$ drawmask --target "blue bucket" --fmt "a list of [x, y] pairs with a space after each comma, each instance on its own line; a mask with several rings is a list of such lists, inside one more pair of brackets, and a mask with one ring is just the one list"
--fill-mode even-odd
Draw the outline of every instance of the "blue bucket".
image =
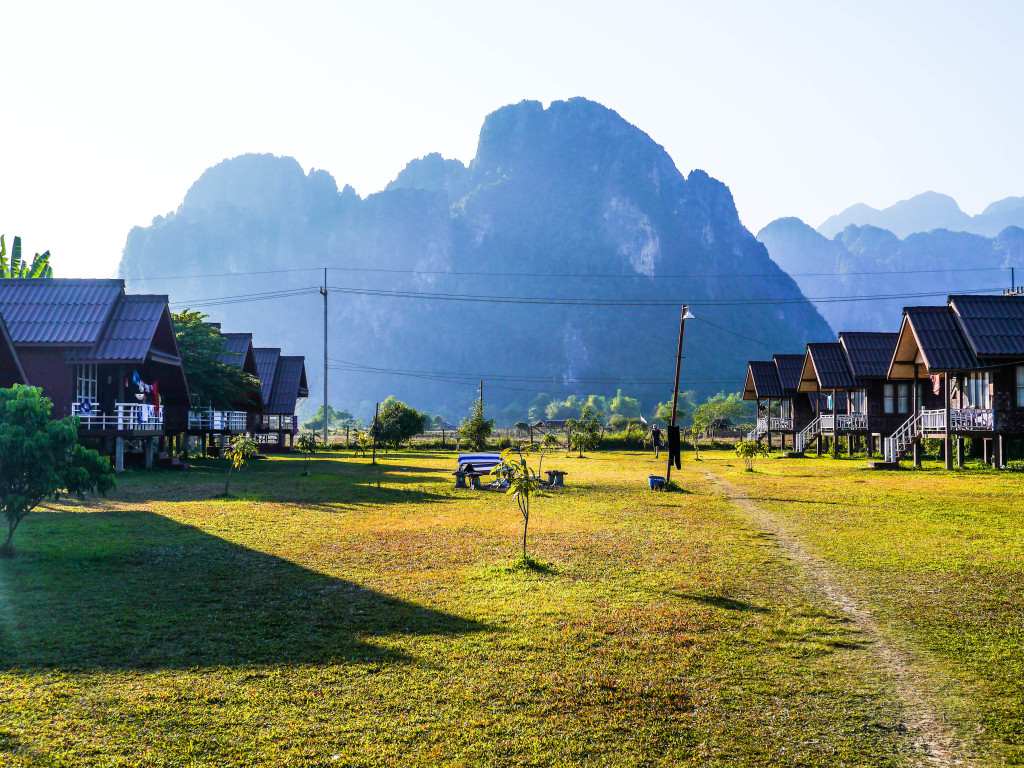
[[651, 490], [658, 490], [664, 487], [667, 478], [655, 475], [649, 475], [649, 485]]

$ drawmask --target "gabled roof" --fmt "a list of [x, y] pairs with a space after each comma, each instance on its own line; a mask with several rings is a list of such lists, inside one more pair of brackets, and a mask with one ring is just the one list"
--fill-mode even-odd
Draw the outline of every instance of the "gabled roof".
[[281, 351], [280, 348], [254, 348], [254, 358], [257, 370], [257, 376], [260, 381], [263, 401], [265, 406], [269, 406], [277, 366]]
[[1, 314], [0, 317], [0, 387], [9, 388], [16, 384], [29, 384], [28, 380], [12, 341], [8, 330]]
[[294, 414], [297, 399], [301, 397], [308, 397], [308, 388], [304, 365], [304, 356], [280, 356], [278, 360], [266, 412], [270, 414]]
[[254, 375], [258, 375], [252, 350], [252, 333], [225, 333], [221, 333], [223, 340], [226, 353], [218, 358], [222, 363], [240, 367], [245, 371]]
[[765, 398], [781, 398], [783, 394], [782, 386], [779, 378], [778, 371], [774, 361], [749, 361], [743, 393], [743, 400], [753, 400]]
[[797, 354], [777, 354], [772, 357], [776, 365], [784, 397], [792, 397], [797, 395], [801, 371], [805, 356]]
[[891, 360], [899, 337], [899, 333], [879, 332], [841, 332], [838, 337], [843, 347], [852, 373], [859, 380], [873, 378], [886, 378]]
[[6, 321], [14, 344], [95, 344], [118, 299], [124, 293], [124, 282], [119, 280], [70, 279], [52, 278], [20, 278], [0, 280], [0, 310]]
[[861, 387], [851, 369], [842, 345], [836, 341], [826, 343], [809, 343], [801, 372], [799, 387], [800, 391], [807, 392], [836, 389], [843, 390]]
[[[68, 360], [95, 362], [116, 362], [143, 363], [149, 355], [160, 322], [165, 319], [170, 322], [167, 296], [155, 295], [123, 295], [115, 304], [108, 322], [99, 335], [95, 346], [88, 348], [75, 348], [66, 355]], [[159, 350], [172, 360], [159, 360], [163, 362], [179, 362], [177, 348], [170, 350]]]
[[983, 367], [964, 335], [954, 310], [949, 306], [905, 307], [903, 321], [888, 373], [889, 378], [913, 378], [915, 363], [922, 365], [924, 374], [977, 369]]
[[995, 295], [954, 295], [949, 297], [948, 301], [956, 315], [967, 340], [977, 357], [1024, 357], [1024, 296], [1014, 295], [1005, 296]]

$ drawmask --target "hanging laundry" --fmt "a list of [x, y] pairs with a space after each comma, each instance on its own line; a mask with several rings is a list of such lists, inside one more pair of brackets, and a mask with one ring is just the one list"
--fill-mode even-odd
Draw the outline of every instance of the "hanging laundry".
[[154, 400], [155, 412], [156, 416], [160, 416], [160, 399], [158, 387], [158, 382], [154, 382], [152, 386], [153, 402]]
[[930, 377], [932, 385], [933, 394], [937, 395], [941, 395], [941, 390], [942, 374], [932, 375]]
[[674, 462], [677, 469], [681, 469], [681, 451], [680, 430], [680, 426], [668, 426], [668, 433], [669, 462]]

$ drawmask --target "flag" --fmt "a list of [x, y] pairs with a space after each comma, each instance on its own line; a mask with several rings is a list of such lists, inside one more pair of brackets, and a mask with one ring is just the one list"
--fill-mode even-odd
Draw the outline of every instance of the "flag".
[[933, 394], [937, 395], [941, 395], [941, 390], [942, 374], [932, 375], [930, 376], [932, 384]]

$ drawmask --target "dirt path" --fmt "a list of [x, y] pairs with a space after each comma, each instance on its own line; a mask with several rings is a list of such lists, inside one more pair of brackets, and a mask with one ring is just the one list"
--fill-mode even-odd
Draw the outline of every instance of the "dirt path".
[[752, 501], [721, 477], [694, 467], [697, 472], [703, 472], [709, 481], [722, 490], [749, 519], [765, 532], [773, 535], [779, 548], [797, 567], [813, 588], [842, 610], [854, 623], [858, 630], [867, 637], [881, 665], [891, 678], [905, 711], [905, 725], [913, 736], [915, 748], [920, 754], [922, 766], [970, 766], [960, 743], [945, 720], [936, 710], [925, 693], [926, 685], [922, 675], [917, 672], [912, 655], [896, 647], [887, 636], [866, 605], [845, 589], [827, 564], [810, 553], [779, 519]]

